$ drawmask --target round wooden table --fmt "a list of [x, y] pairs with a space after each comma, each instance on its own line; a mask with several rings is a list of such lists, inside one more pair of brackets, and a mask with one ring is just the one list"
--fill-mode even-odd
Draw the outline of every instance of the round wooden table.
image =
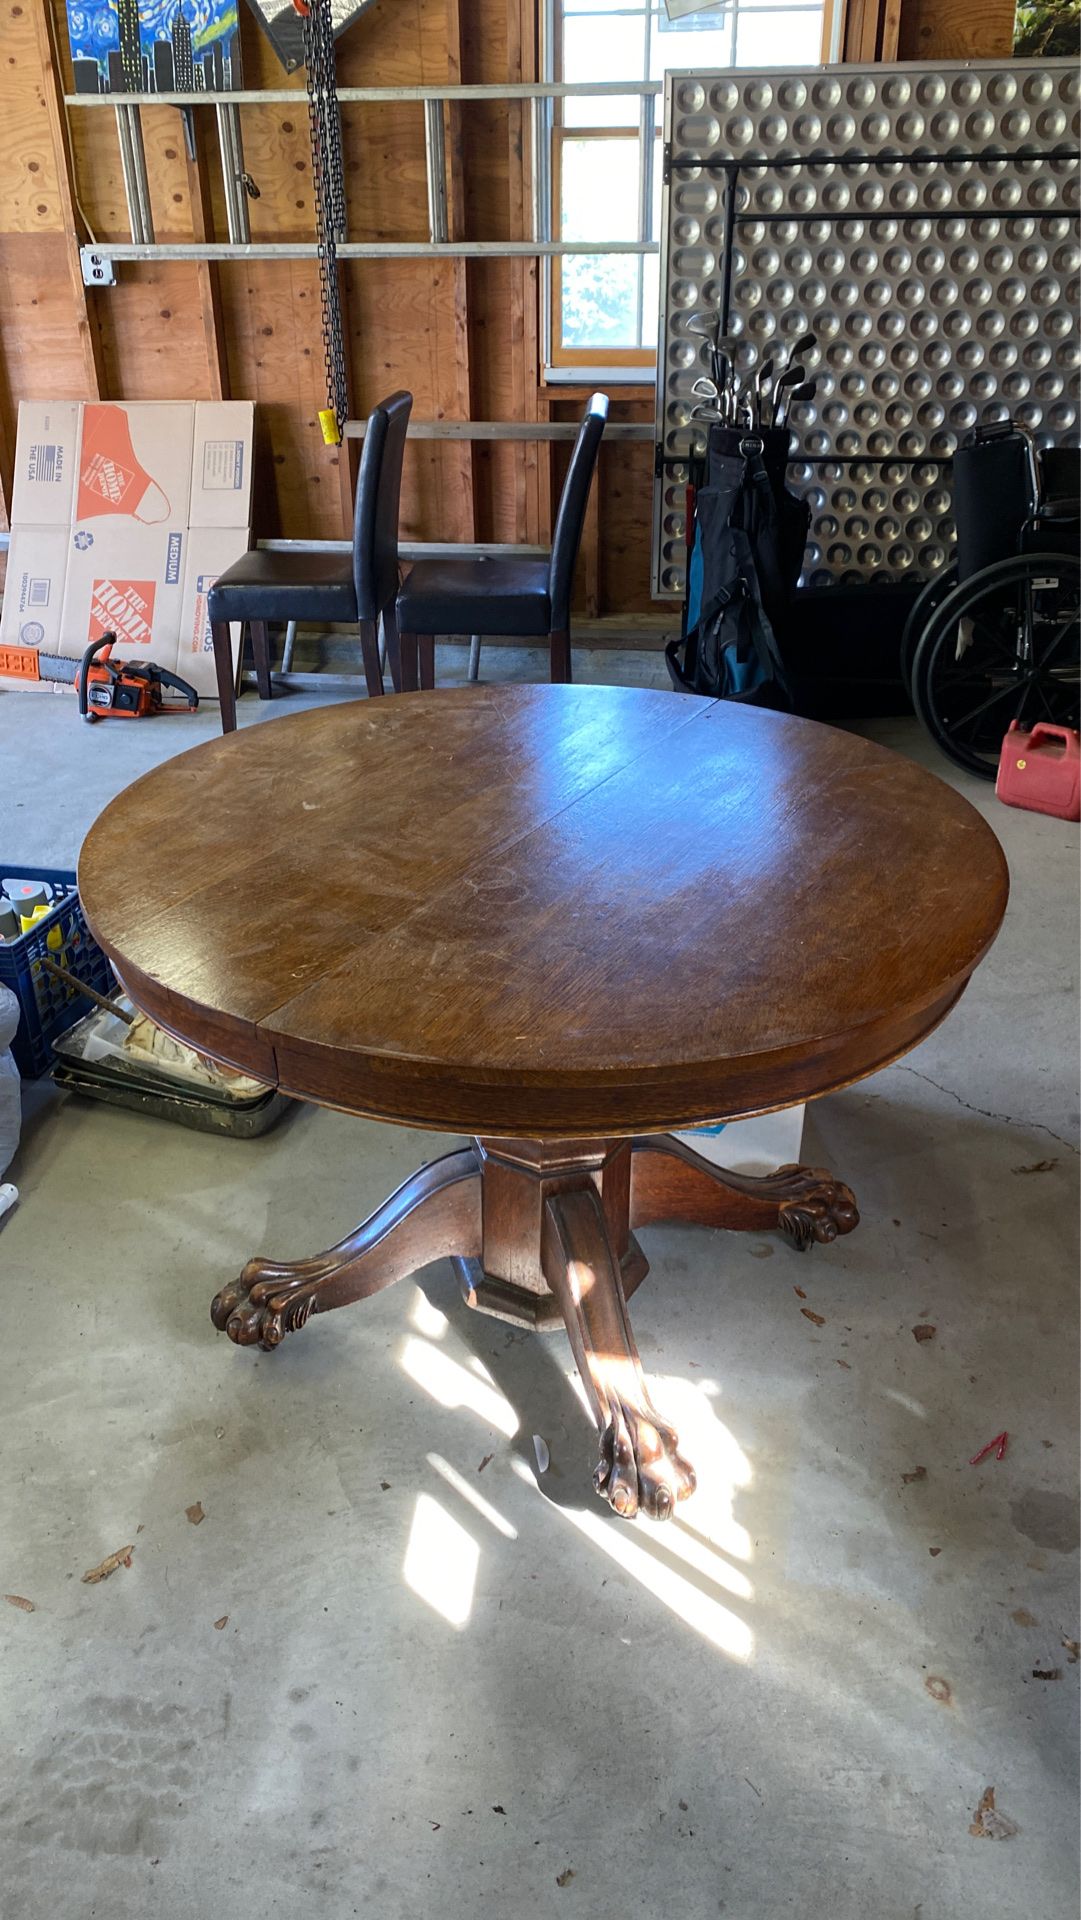
[[674, 1432], [649, 1401], [626, 1305], [648, 1269], [632, 1228], [665, 1219], [785, 1234], [800, 1249], [851, 1230], [859, 1220], [850, 1190], [823, 1170], [788, 1166], [760, 1180], [720, 1171], [670, 1138], [667, 1129], [794, 1105], [872, 1073], [920, 1041], [953, 1007], [999, 927], [1007, 897], [1007, 866], [994, 835], [964, 798], [910, 762], [847, 733], [759, 709], [626, 688], [472, 687], [311, 710], [197, 746], [134, 783], [101, 816], [84, 845], [78, 879], [88, 921], [138, 1007], [184, 1041], [304, 1099], [392, 1122], [466, 1133], [473, 1143], [426, 1166], [337, 1248], [298, 1263], [256, 1258], [213, 1301], [213, 1322], [240, 1344], [272, 1348], [312, 1316], [370, 1295], [440, 1255], [453, 1257], [469, 1304], [533, 1328], [564, 1324], [602, 1436], [595, 1485], [619, 1513], [666, 1517], [695, 1484]]

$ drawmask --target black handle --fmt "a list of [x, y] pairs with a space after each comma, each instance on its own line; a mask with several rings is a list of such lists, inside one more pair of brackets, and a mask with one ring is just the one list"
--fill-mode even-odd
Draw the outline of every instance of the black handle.
[[85, 720], [92, 720], [97, 717], [88, 712], [87, 692], [89, 669], [99, 653], [112, 647], [116, 639], [115, 633], [110, 632], [89, 645], [85, 651], [76, 680], [78, 695], [79, 713]]
[[160, 684], [170, 686], [184, 695], [190, 710], [197, 709], [199, 702], [199, 695], [191, 685], [176, 674], [159, 666], [155, 671]]

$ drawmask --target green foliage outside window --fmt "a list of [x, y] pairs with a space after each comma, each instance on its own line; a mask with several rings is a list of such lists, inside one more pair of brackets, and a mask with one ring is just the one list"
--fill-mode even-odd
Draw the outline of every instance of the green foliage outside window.
[[1014, 55], [1029, 58], [1056, 57], [1077, 57], [1081, 49], [1081, 0], [1022, 0], [1016, 12]]

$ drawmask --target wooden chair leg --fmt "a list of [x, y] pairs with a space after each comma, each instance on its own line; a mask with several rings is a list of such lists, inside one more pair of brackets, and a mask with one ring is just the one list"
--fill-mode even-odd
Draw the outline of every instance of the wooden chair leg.
[[400, 659], [400, 691], [404, 693], [417, 690], [418, 684], [418, 640], [416, 635], [402, 632], [399, 637]]
[[435, 683], [435, 636], [430, 634], [418, 635], [419, 659], [419, 676], [421, 689], [426, 690], [434, 689]]
[[555, 683], [570, 683], [572, 679], [572, 668], [569, 630], [551, 631], [549, 638], [550, 646], [550, 682]]
[[236, 715], [235, 671], [232, 653], [230, 626], [229, 622], [213, 622], [211, 628], [217, 686], [220, 705], [223, 734], [236, 730], [237, 722]]
[[382, 610], [382, 621], [386, 658], [391, 676], [393, 688], [397, 693], [402, 690], [401, 652], [395, 604], [392, 602]]
[[362, 654], [368, 697], [376, 697], [384, 694], [384, 686], [380, 666], [377, 630], [374, 622], [363, 620], [359, 623]]
[[270, 700], [273, 696], [270, 663], [268, 630], [266, 622], [261, 620], [250, 620], [248, 624], [251, 637], [257, 684], [260, 700]]

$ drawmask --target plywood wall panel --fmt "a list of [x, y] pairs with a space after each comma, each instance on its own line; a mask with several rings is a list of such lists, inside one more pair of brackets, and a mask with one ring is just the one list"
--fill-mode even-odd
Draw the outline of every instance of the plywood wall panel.
[[31, 8], [42, 0], [5, 0], [0, 7], [0, 227], [6, 234], [63, 231], [63, 217], [49, 121], [44, 99], [37, 35]]
[[102, 329], [107, 392], [131, 400], [209, 398], [207, 367], [201, 319], [196, 297], [195, 269], [187, 263], [160, 261], [128, 266], [116, 287], [93, 296], [100, 302], [107, 301], [107, 323]]
[[0, 232], [0, 357], [3, 363], [4, 381], [16, 406], [19, 399], [45, 393], [54, 398], [85, 398], [84, 361], [73, 323], [66, 259], [66, 241], [62, 233], [38, 235]]
[[948, 61], [967, 59], [996, 59], [1008, 57], [1012, 50], [1016, 0], [902, 0], [899, 36], [899, 59], [904, 60]]

